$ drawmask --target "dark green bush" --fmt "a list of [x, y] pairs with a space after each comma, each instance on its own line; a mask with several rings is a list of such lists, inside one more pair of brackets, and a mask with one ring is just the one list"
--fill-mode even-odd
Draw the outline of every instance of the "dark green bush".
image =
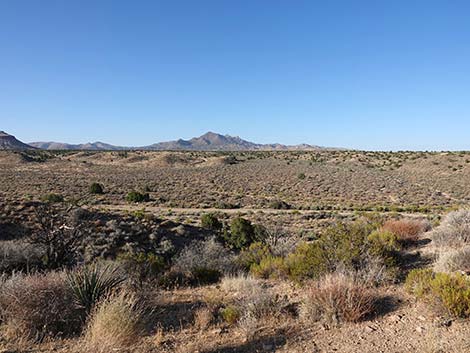
[[91, 184], [89, 190], [91, 194], [102, 194], [104, 193], [104, 189], [102, 185], [98, 183], [95, 182]]
[[145, 193], [145, 194], [135, 191], [131, 191], [133, 192], [128, 193], [126, 197], [126, 200], [129, 202], [139, 203], [142, 202], [146, 202], [150, 201], [150, 197], [148, 193]]
[[163, 258], [159, 256], [152, 253], [145, 253], [141, 252], [139, 253], [128, 253], [120, 254], [117, 259], [122, 265], [123, 269], [127, 272], [129, 278], [133, 278], [140, 284], [146, 281], [157, 279], [161, 275], [165, 268], [165, 262]]
[[232, 247], [236, 249], [242, 249], [247, 247], [255, 241], [255, 229], [250, 221], [240, 217], [238, 217], [233, 219], [230, 225], [230, 231], [225, 233], [224, 237], [227, 243]]
[[214, 269], [203, 267], [198, 267], [192, 270], [192, 281], [194, 284], [203, 285], [216, 283], [221, 279], [222, 275], [223, 274], [219, 271]]
[[201, 226], [204, 228], [218, 232], [222, 229], [223, 225], [219, 220], [217, 216], [213, 213], [206, 213], [208, 214], [203, 214], [201, 218]]

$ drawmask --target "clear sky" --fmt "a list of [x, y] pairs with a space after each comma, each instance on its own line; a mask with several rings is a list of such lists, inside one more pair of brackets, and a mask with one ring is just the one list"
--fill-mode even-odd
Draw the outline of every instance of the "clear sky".
[[85, 142], [97, 140], [120, 145], [144, 145], [160, 141], [197, 136], [209, 131], [235, 135], [257, 142], [305, 143], [365, 149], [470, 149], [470, 1], [466, 0], [190, 0], [125, 0], [0, 0], [0, 128], [27, 142], [38, 141]]

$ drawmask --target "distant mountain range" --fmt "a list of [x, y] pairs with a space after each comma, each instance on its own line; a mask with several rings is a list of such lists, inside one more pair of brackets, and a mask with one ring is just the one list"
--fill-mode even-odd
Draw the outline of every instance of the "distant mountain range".
[[260, 144], [244, 140], [239, 137], [218, 134], [213, 132], [209, 132], [201, 136], [186, 140], [181, 139], [172, 141], [156, 143], [148, 146], [134, 147], [130, 147], [116, 146], [100, 142], [80, 144], [71, 144], [56, 142], [33, 142], [26, 144], [18, 140], [13, 136], [2, 131], [0, 134], [0, 149], [18, 149], [22, 150], [27, 149], [58, 150], [81, 150], [102, 151], [107, 150], [111, 151], [116, 150], [169, 150], [182, 151], [186, 150], [193, 151], [252, 151], [261, 150], [270, 151], [277, 150], [281, 151], [296, 150], [314, 150], [325, 149], [323, 147], [305, 144], [295, 145], [271, 144]]

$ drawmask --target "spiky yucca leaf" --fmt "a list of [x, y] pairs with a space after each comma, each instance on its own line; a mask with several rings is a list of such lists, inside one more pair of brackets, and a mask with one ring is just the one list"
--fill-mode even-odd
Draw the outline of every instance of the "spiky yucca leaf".
[[96, 304], [111, 291], [122, 283], [125, 279], [117, 267], [109, 265], [105, 266], [94, 264], [95, 265], [85, 266], [78, 270], [67, 273], [67, 281], [74, 295], [74, 297], [78, 305], [84, 309], [85, 315], [88, 315]]

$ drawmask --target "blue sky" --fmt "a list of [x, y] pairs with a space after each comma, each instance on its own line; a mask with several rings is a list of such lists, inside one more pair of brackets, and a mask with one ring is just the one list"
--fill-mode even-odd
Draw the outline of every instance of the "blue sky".
[[465, 0], [369, 0], [282, 0], [170, 0], [166, 1], [70, 0], [1, 0], [0, 5], [0, 129], [14, 134], [23, 141], [52, 140], [74, 143], [98, 140], [121, 145], [145, 145], [159, 141], [197, 136], [209, 130], [239, 136], [257, 142], [305, 143], [366, 149], [470, 149], [470, 2]]

